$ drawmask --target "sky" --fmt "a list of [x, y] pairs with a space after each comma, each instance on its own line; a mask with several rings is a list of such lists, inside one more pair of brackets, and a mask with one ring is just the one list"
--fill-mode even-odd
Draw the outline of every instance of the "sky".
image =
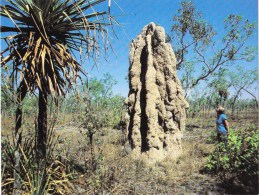
[[[115, 16], [117, 21], [121, 24], [122, 27], [115, 27], [115, 29], [118, 39], [111, 35], [111, 42], [116, 55], [110, 52], [108, 57], [109, 63], [102, 60], [97, 71], [96, 67], [92, 70], [88, 67], [87, 67], [90, 77], [94, 77], [101, 78], [104, 73], [108, 72], [119, 82], [114, 88], [114, 94], [120, 94], [124, 96], [128, 96], [128, 84], [125, 78], [128, 74], [129, 62], [129, 45], [131, 41], [136, 38], [141, 31], [143, 27], [151, 22], [158, 24], [165, 28], [166, 33], [170, 34], [171, 27], [173, 23], [172, 18], [180, 7], [180, 0], [163, 0], [159, 1], [155, 0], [111, 0], [111, 14]], [[258, 18], [258, 4], [257, 0], [197, 0], [193, 2], [196, 6], [197, 10], [203, 13], [203, 17], [207, 22], [213, 26], [220, 35], [224, 33], [224, 24], [223, 22], [226, 16], [230, 14], [239, 14], [253, 22], [257, 22]], [[247, 43], [249, 44], [257, 46], [258, 40], [258, 30], [256, 30], [254, 34]], [[245, 63], [244, 66], [249, 69], [257, 67], [258, 61], [258, 56], [252, 63]], [[105, 2], [100, 9], [104, 9], [107, 5]], [[244, 97], [250, 97], [245, 95]]]
[[[116, 20], [120, 23], [121, 27], [115, 25], [114, 27], [117, 37], [111, 33], [110, 38], [114, 53], [110, 49], [107, 58], [108, 62], [101, 58], [97, 68], [93, 68], [93, 64], [87, 64], [85, 68], [90, 78], [96, 77], [100, 80], [106, 72], [110, 74], [118, 81], [118, 84], [113, 88], [114, 94], [118, 94], [126, 97], [128, 94], [128, 82], [124, 79], [128, 75], [129, 63], [129, 45], [133, 39], [135, 39], [141, 31], [143, 27], [151, 22], [154, 22], [165, 28], [166, 33], [170, 34], [171, 27], [173, 23], [172, 18], [180, 7], [180, 0], [111, 0], [111, 15], [115, 16]], [[203, 18], [216, 29], [219, 34], [223, 34], [224, 30], [223, 19], [230, 14], [238, 14], [243, 16], [251, 21], [257, 22], [258, 18], [258, 4], [257, 0], [194, 0], [194, 3], [198, 11], [203, 12]], [[248, 42], [248, 44], [257, 46], [258, 40], [258, 30], [256, 30], [254, 34]], [[107, 1], [95, 7], [96, 11], [103, 11], [107, 10], [108, 3]], [[251, 63], [243, 65], [248, 68], [252, 68], [257, 67], [258, 61], [258, 57]]]

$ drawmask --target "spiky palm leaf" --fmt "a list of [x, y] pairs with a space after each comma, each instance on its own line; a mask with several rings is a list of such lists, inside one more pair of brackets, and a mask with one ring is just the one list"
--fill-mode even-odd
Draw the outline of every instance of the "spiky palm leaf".
[[1, 65], [6, 67], [9, 61], [13, 62], [12, 76], [17, 83], [17, 87], [22, 86], [28, 91], [33, 91], [37, 88], [44, 93], [55, 95], [65, 95], [67, 89], [75, 84], [81, 73], [85, 73], [73, 54], [73, 50], [80, 52], [85, 51], [89, 56], [98, 48], [97, 39], [98, 34], [102, 34], [103, 38], [107, 38], [106, 26], [110, 24], [109, 13], [105, 12], [95, 12], [92, 7], [106, 0], [26, 0], [7, 0], [11, 5], [1, 6], [0, 15], [11, 20], [13, 25], [11, 26], [1, 26], [1, 32], [13, 32], [14, 34], [10, 35], [5, 38], [8, 47], [1, 52]]

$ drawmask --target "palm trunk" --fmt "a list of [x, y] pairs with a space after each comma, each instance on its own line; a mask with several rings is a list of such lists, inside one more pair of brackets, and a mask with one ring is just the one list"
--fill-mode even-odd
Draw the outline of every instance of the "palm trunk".
[[15, 132], [15, 146], [14, 157], [15, 161], [13, 174], [14, 178], [14, 194], [16, 195], [20, 194], [19, 189], [20, 191], [21, 183], [20, 178], [18, 174], [16, 174], [20, 172], [20, 160], [21, 156], [19, 148], [20, 144], [21, 146], [22, 138], [22, 132], [19, 132], [20, 129], [22, 125], [22, 109], [21, 104], [26, 95], [27, 91], [26, 92], [26, 87], [24, 84], [24, 82], [21, 82], [21, 84], [18, 89], [17, 92], [17, 102], [18, 106], [16, 112]]
[[39, 99], [38, 106], [39, 110], [38, 117], [38, 127], [37, 150], [38, 160], [40, 159], [44, 159], [46, 155], [47, 143], [47, 94], [44, 92], [40, 91], [39, 94]]
[[16, 137], [18, 133], [20, 128], [21, 128], [22, 122], [22, 111], [21, 104], [26, 95], [27, 91], [26, 92], [26, 87], [24, 81], [22, 81], [17, 91], [17, 102], [18, 106], [16, 112], [16, 118], [15, 131], [15, 135]]
[[20, 100], [18, 103], [18, 105], [18, 106], [16, 110], [16, 118], [15, 131], [15, 135], [17, 135], [19, 131], [20, 127], [21, 129], [22, 121], [22, 110], [21, 105], [19, 105], [21, 102]]
[[21, 146], [22, 136], [22, 132], [18, 133], [20, 128], [21, 128], [22, 120], [22, 110], [20, 105], [19, 104], [22, 102], [18, 102], [18, 105], [16, 112], [16, 117], [15, 134], [15, 143], [14, 160], [15, 158], [14, 165], [13, 175], [14, 177], [14, 185], [13, 183], [14, 191], [14, 195], [19, 195], [20, 193], [21, 181], [19, 176], [20, 168], [20, 162], [21, 156], [19, 148], [20, 144]]

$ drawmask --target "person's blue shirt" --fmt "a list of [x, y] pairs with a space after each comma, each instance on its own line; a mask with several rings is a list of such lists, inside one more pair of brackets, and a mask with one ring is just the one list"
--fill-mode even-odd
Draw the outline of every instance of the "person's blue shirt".
[[227, 120], [227, 118], [225, 114], [220, 114], [220, 115], [217, 119], [216, 121], [217, 125], [217, 130], [218, 132], [223, 134], [226, 135], [227, 133], [227, 131], [223, 122], [225, 121], [223, 120]]

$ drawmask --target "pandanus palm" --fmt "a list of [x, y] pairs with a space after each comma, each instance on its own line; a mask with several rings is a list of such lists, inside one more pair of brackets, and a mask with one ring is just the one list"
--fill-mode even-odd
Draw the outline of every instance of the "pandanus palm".
[[[106, 0], [8, 0], [8, 4], [1, 6], [0, 12], [1, 16], [9, 19], [11, 25], [5, 25], [1, 26], [1, 32], [12, 32], [12, 34], [4, 38], [8, 46], [1, 53], [1, 66], [11, 66], [11, 72], [10, 77], [12, 77], [17, 91], [17, 102], [20, 104], [28, 92], [35, 92], [39, 94], [38, 134], [38, 152], [41, 159], [46, 153], [47, 129], [47, 97], [50, 95], [55, 98], [66, 93], [81, 77], [84, 72], [81, 65], [76, 59], [76, 52], [80, 53], [84, 52], [91, 56], [99, 49], [98, 44], [98, 38], [107, 38], [107, 32], [106, 27], [111, 24], [111, 18], [108, 12], [95, 12], [92, 7]], [[22, 111], [18, 106], [16, 117], [16, 133], [17, 135], [21, 126]]]

